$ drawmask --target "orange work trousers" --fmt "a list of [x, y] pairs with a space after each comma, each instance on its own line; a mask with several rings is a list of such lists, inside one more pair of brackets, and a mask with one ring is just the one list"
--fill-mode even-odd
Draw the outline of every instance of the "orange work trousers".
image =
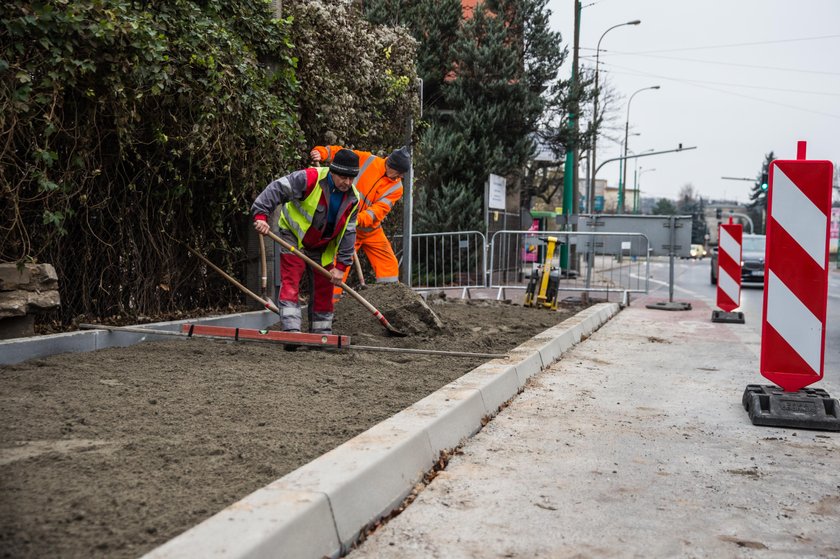
[[[374, 271], [377, 283], [391, 283], [399, 281], [399, 264], [392, 247], [381, 227], [361, 237], [357, 234], [357, 238], [355, 246], [357, 254], [363, 250]], [[334, 300], [344, 291], [339, 287], [334, 287]], [[344, 281], [346, 283], [353, 266], [345, 269]]]

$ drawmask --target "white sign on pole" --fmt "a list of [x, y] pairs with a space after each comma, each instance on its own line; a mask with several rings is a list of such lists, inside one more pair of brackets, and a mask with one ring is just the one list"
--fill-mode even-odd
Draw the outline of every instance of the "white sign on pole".
[[506, 179], [501, 176], [490, 174], [489, 177], [489, 185], [488, 208], [499, 210], [506, 210]]

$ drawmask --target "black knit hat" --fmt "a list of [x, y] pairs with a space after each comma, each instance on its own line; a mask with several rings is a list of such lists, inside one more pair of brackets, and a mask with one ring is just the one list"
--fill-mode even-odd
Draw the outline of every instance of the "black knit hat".
[[405, 173], [409, 171], [411, 163], [410, 154], [406, 146], [393, 151], [387, 158], [386, 161], [388, 165], [399, 173]]
[[357, 177], [359, 170], [359, 156], [352, 151], [347, 149], [341, 149], [335, 155], [329, 168], [331, 172], [342, 176]]

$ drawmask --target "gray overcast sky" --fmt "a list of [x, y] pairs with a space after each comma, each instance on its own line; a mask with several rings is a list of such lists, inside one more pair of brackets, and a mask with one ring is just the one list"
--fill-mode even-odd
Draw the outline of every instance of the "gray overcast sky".
[[[660, 84], [661, 90], [642, 91], [633, 98], [630, 113], [630, 133], [630, 150], [639, 153], [652, 148], [659, 150], [675, 148], [678, 143], [699, 148], [691, 151], [640, 158], [639, 169], [656, 169], [640, 175], [642, 196], [676, 198], [681, 187], [690, 182], [703, 197], [747, 201], [751, 183], [720, 179], [724, 176], [755, 178], [767, 152], [774, 151], [776, 159], [795, 159], [797, 139], [808, 141], [808, 159], [826, 159], [840, 164], [840, 0], [582, 0], [580, 51], [581, 62], [593, 68], [597, 40], [611, 26], [639, 18], [641, 25], [613, 28], [601, 41], [600, 74], [620, 97], [612, 137], [623, 140], [629, 95], [642, 88]], [[561, 32], [571, 54], [561, 74], [568, 78], [571, 70], [574, 0], [549, 0], [552, 28]], [[619, 144], [601, 137], [598, 144], [597, 161], [619, 156]], [[613, 186], [618, 184], [618, 162], [606, 164], [598, 174]], [[628, 183], [633, 186], [633, 162], [628, 169]]]

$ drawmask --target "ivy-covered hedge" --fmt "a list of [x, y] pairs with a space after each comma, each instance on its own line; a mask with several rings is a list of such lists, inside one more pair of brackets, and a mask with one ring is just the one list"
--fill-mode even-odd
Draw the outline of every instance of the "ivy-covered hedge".
[[0, 188], [2, 192], [1, 260], [35, 259], [55, 264], [59, 274], [64, 315], [82, 312], [102, 316], [129, 312], [154, 313], [185, 307], [213, 305], [218, 288], [208, 289], [207, 277], [186, 265], [181, 241], [205, 248], [217, 247], [233, 255], [241, 244], [242, 218], [258, 185], [295, 159], [302, 139], [294, 108], [297, 89], [288, 21], [273, 20], [269, 5], [259, 0], [219, 1], [172, 0], [140, 4], [122, 0], [54, 0], [6, 3], [2, 9], [0, 59]]

